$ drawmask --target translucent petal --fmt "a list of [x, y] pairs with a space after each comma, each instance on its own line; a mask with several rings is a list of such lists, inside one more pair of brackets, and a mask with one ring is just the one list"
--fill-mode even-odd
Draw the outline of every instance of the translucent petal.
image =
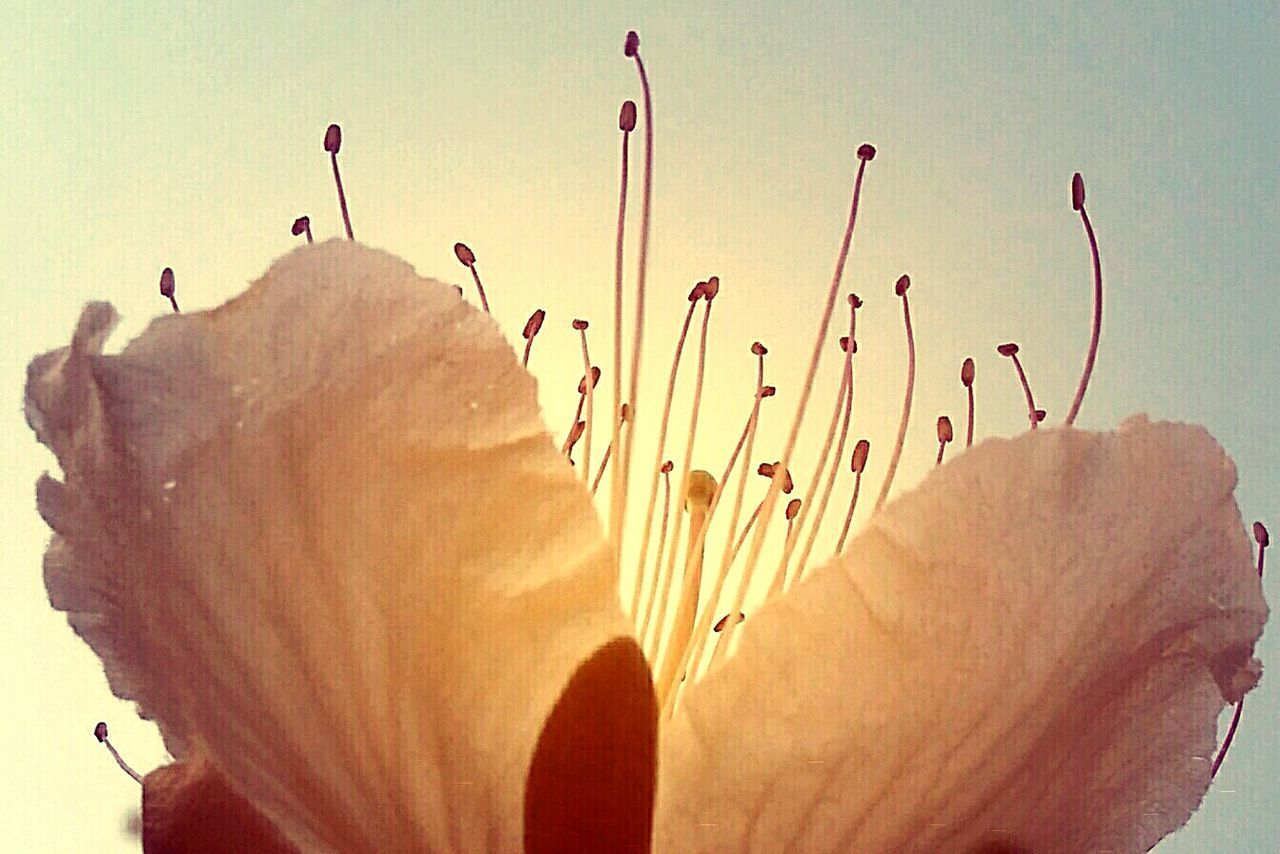
[[534, 385], [488, 318], [466, 305], [450, 286], [417, 277], [408, 264], [342, 240], [301, 248], [274, 265], [248, 292], [213, 312], [163, 316], [118, 356], [100, 355], [116, 314], [104, 303], [86, 308], [71, 346], [38, 358], [28, 370], [27, 417], [63, 466], [65, 486], [47, 477], [39, 487], [40, 510], [56, 532], [45, 563], [50, 599], [100, 655], [114, 690], [158, 721], [170, 751], [180, 759], [206, 760], [305, 851], [519, 850], [526, 773], [544, 721], [579, 664], [628, 629], [617, 605], [616, 572], [588, 498], [538, 420]]
[[1037, 852], [1142, 852], [1187, 820], [1208, 786], [1218, 712], [1257, 680], [1251, 652], [1268, 614], [1233, 494], [1235, 468], [1203, 429], [1136, 418], [1109, 435], [1044, 429], [1010, 440], [991, 440], [934, 471], [917, 490], [890, 505], [846, 551], [803, 584], [743, 624], [738, 654], [690, 690], [663, 739], [657, 813], [658, 851], [955, 852], [1009, 850]]

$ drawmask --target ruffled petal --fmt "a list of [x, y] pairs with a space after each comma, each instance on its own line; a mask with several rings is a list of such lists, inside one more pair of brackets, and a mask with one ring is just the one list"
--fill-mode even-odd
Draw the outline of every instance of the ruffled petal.
[[27, 414], [39, 437], [59, 458], [66, 482], [44, 478], [37, 491], [40, 510], [56, 533], [45, 562], [49, 597], [102, 658], [113, 690], [156, 720], [174, 756], [207, 762], [305, 851], [520, 850], [526, 774], [544, 722], [578, 667], [629, 630], [618, 608], [615, 568], [588, 498], [539, 422], [534, 385], [490, 319], [466, 305], [451, 286], [418, 277], [404, 262], [346, 241], [298, 248], [241, 296], [216, 311], [162, 317], [117, 357], [100, 354], [116, 315], [106, 303], [87, 307], [70, 347], [39, 357], [28, 370]]
[[1259, 674], [1251, 653], [1268, 614], [1234, 497], [1235, 467], [1203, 429], [1136, 418], [1109, 435], [1058, 428], [985, 443], [933, 472], [917, 490], [890, 505], [841, 556], [743, 624], [738, 654], [689, 691], [661, 745], [656, 839], [663, 851], [950, 852], [1143, 852], [1189, 818], [1209, 784], [1218, 713], [1252, 686]]

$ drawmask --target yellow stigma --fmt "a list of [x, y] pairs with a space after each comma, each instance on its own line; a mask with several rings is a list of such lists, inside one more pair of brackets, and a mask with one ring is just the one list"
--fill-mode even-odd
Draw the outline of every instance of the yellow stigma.
[[689, 474], [685, 497], [685, 506], [687, 511], [704, 513], [709, 509], [718, 489], [718, 485], [714, 477], [708, 472], [704, 470], [692, 470]]

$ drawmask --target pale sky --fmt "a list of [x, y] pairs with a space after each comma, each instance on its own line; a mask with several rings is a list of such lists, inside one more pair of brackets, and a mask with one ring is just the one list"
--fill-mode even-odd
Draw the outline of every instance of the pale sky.
[[[701, 447], [714, 469], [746, 410], [752, 339], [768, 343], [780, 402], [795, 389], [844, 221], [857, 144], [875, 143], [846, 287], [860, 292], [858, 434], [872, 438], [871, 483], [878, 485], [902, 397], [903, 339], [893, 280], [909, 271], [920, 360], [915, 412], [897, 488], [914, 485], [933, 460], [935, 416], [964, 421], [958, 365], [969, 354], [978, 361], [978, 436], [1013, 435], [1026, 425], [1021, 392], [995, 344], [1018, 340], [1037, 397], [1054, 423], [1065, 415], [1088, 340], [1091, 286], [1087, 244], [1068, 199], [1071, 173], [1083, 172], [1108, 287], [1101, 353], [1078, 426], [1110, 430], [1132, 412], [1204, 424], [1237, 462], [1241, 512], [1280, 533], [1280, 453], [1273, 435], [1280, 216], [1280, 81], [1275, 4], [965, 4], [963, 12], [879, 4], [650, 4], [643, 12], [614, 3], [455, 10], [416, 4], [253, 3], [177, 4], [159, 15], [144, 4], [9, 4], [0, 15], [8, 40], [0, 58], [3, 329], [0, 370], [10, 405], [0, 427], [5, 544], [2, 670], [7, 849], [47, 852], [138, 851], [122, 828], [140, 793], [92, 738], [93, 723], [104, 718], [125, 758], [144, 772], [166, 761], [155, 729], [109, 693], [98, 660], [47, 604], [39, 563], [50, 533], [34, 511], [34, 479], [57, 465], [24, 424], [20, 402], [25, 366], [33, 355], [65, 344], [86, 300], [110, 299], [124, 317], [115, 348], [167, 308], [155, 290], [161, 268], [173, 266], [184, 311], [219, 305], [296, 243], [288, 226], [306, 212], [319, 239], [342, 233], [322, 136], [330, 121], [343, 124], [342, 166], [357, 238], [405, 257], [423, 274], [469, 284], [451, 249], [461, 239], [475, 249], [496, 316], [514, 341], [535, 306], [549, 311], [532, 363], [552, 433], [564, 432], [581, 366], [568, 319], [590, 317], [607, 352], [620, 101], [638, 97], [633, 68], [620, 54], [625, 31], [639, 30], [657, 107], [649, 388], [659, 386], [689, 286], [714, 272], [722, 278]], [[1192, 824], [1157, 848], [1160, 853], [1280, 851], [1273, 799], [1280, 770], [1280, 685], [1270, 672], [1252, 696], [1230, 757]], [[829, 357], [811, 425], [825, 420], [837, 368]], [[1258, 649], [1265, 665], [1280, 660], [1274, 628]]]

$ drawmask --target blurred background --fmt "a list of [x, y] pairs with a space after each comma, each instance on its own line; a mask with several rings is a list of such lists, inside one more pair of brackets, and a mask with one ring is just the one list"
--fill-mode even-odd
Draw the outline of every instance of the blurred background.
[[[964, 12], [873, 3], [789, 4], [540, 4], [464, 11], [421, 4], [248, 3], [82, 4], [64, 8], [18, 2], [0, 11], [8, 46], [0, 57], [0, 203], [4, 416], [0, 424], [4, 536], [3, 703], [5, 838], [11, 851], [138, 851], [126, 827], [140, 794], [90, 735], [97, 719], [109, 720], [114, 743], [141, 772], [167, 761], [155, 729], [109, 692], [98, 660], [48, 605], [39, 565], [49, 532], [34, 510], [34, 480], [57, 464], [26, 427], [20, 405], [25, 366], [33, 355], [65, 344], [86, 300], [110, 299], [125, 319], [108, 348], [118, 348], [168, 307], [156, 290], [161, 268], [173, 267], [183, 310], [213, 307], [237, 293], [300, 240], [289, 233], [295, 217], [308, 213], [317, 240], [343, 233], [322, 135], [331, 121], [345, 131], [340, 159], [356, 237], [475, 294], [451, 247], [460, 240], [474, 248], [495, 317], [514, 343], [535, 307], [548, 312], [531, 360], [547, 422], [558, 441], [569, 424], [582, 362], [571, 318], [590, 318], [594, 361], [609, 367], [620, 101], [640, 97], [633, 67], [620, 51], [626, 30], [638, 29], [654, 89], [656, 154], [644, 393], [659, 396], [690, 286], [714, 273], [722, 282], [709, 340], [707, 389], [693, 464], [718, 471], [748, 412], [754, 380], [753, 339], [770, 346], [767, 379], [780, 389], [767, 408], [756, 460], [776, 458], [800, 383], [844, 222], [859, 142], [876, 144], [844, 288], [861, 295], [854, 435], [872, 441], [859, 524], [874, 502], [896, 430], [906, 365], [896, 278], [909, 271], [919, 362], [915, 406], [895, 493], [918, 482], [936, 455], [935, 417], [949, 413], [963, 441], [962, 359], [975, 358], [978, 438], [1026, 429], [1023, 392], [995, 344], [1014, 340], [1050, 425], [1065, 417], [1088, 341], [1092, 286], [1087, 242], [1068, 198], [1072, 172], [1083, 172], [1107, 282], [1101, 354], [1077, 425], [1110, 430], [1132, 412], [1204, 424], [1237, 462], [1241, 512], [1280, 533], [1280, 451], [1271, 433], [1280, 356], [1275, 345], [1280, 87], [1274, 4], [966, 4]], [[1270, 673], [1250, 699], [1234, 748], [1200, 812], [1158, 852], [1280, 851], [1273, 799], [1280, 762], [1280, 684]], [[839, 351], [829, 345], [793, 471], [804, 491], [839, 380]], [[1264, 662], [1280, 661], [1274, 628], [1258, 651]], [[634, 466], [644, 471], [654, 450], [640, 441]], [[840, 516], [850, 485], [842, 480], [833, 503]], [[638, 223], [639, 184], [632, 183], [631, 223]], [[687, 415], [678, 407], [673, 435], [682, 436]]]

